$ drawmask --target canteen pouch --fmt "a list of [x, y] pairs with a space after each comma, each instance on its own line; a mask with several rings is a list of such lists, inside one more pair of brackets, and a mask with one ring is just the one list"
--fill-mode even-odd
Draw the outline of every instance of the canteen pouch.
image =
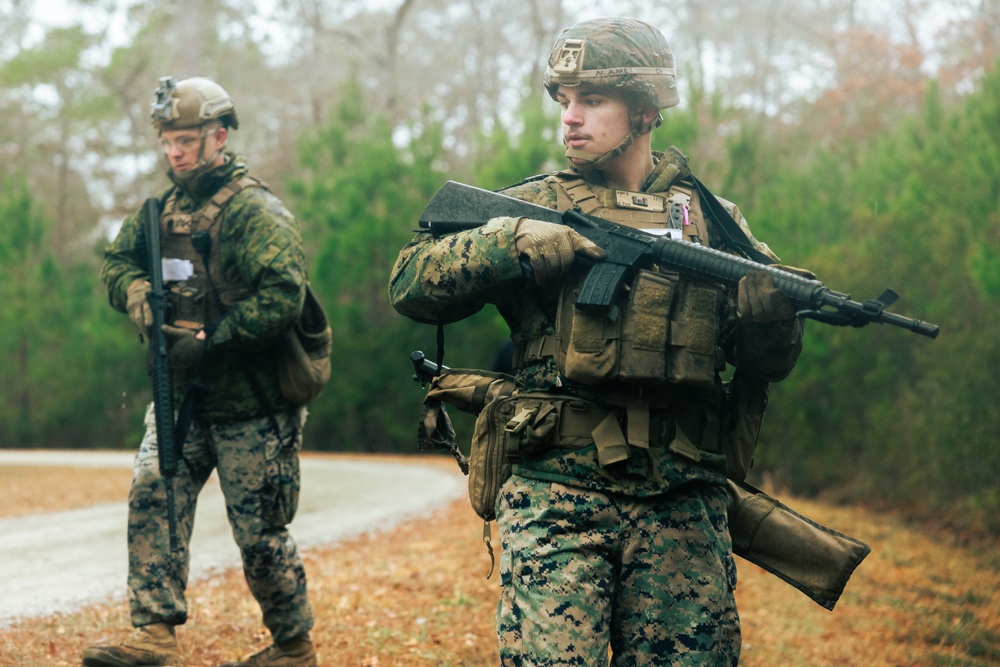
[[852, 574], [871, 550], [867, 544], [809, 520], [763, 492], [747, 484], [730, 481], [726, 484], [729, 497], [728, 514], [734, 553], [768, 571], [791, 585], [828, 610], [833, 610]]
[[760, 430], [766, 409], [768, 396], [768, 382], [751, 379], [737, 370], [730, 381], [726, 383], [721, 432], [721, 450], [726, 455], [727, 465], [727, 477], [739, 481], [745, 480], [751, 468]]

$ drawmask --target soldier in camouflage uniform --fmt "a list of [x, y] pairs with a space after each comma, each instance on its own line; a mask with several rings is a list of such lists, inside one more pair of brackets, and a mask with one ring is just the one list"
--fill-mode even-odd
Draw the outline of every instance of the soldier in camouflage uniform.
[[[390, 297], [397, 311], [417, 321], [439, 324], [460, 320], [493, 303], [508, 324], [516, 347], [516, 403], [500, 433], [517, 462], [499, 493], [495, 509], [502, 542], [500, 561], [502, 592], [496, 615], [501, 661], [506, 666], [591, 666], [612, 665], [737, 665], [741, 643], [734, 592], [736, 576], [727, 519], [726, 458], [721, 449], [723, 390], [720, 373], [729, 363], [759, 380], [778, 381], [790, 372], [800, 351], [802, 328], [789, 301], [764, 272], [751, 272], [734, 288], [701, 283], [658, 267], [639, 272], [622, 293], [616, 320], [575, 310], [572, 302], [588, 264], [605, 256], [603, 250], [565, 226], [524, 218], [498, 217], [482, 227], [438, 237], [422, 232], [401, 251], [389, 284]], [[548, 61], [544, 85], [560, 106], [569, 169], [531, 178], [502, 193], [558, 210], [575, 206], [604, 219], [729, 251], [691, 181], [687, 158], [675, 148], [662, 154], [651, 151], [650, 132], [661, 121], [660, 110], [678, 104], [673, 56], [662, 34], [648, 24], [632, 19], [601, 19], [579, 23], [561, 34]], [[720, 200], [757, 250], [773, 257], [767, 246], [754, 240], [736, 206]]]
[[[240, 123], [231, 97], [214, 82], [197, 77], [180, 81], [164, 78], [153, 106], [153, 123], [170, 166], [171, 186], [160, 193], [164, 279], [174, 319], [164, 328], [172, 341], [169, 352], [176, 410], [190, 414], [193, 420], [182, 447], [179, 471], [174, 479], [179, 553], [170, 552], [165, 487], [159, 471], [154, 412], [151, 405], [145, 420], [146, 432], [137, 455], [129, 498], [128, 541], [128, 596], [134, 633], [121, 644], [87, 647], [82, 661], [86, 667], [181, 665], [174, 627], [187, 622], [186, 584], [189, 565], [188, 545], [198, 496], [213, 470], [217, 471], [234, 537], [241, 551], [246, 580], [263, 613], [263, 621], [272, 634], [273, 645], [243, 661], [226, 665], [304, 667], [318, 664], [309, 634], [313, 623], [303, 565], [287, 526], [296, 511], [300, 479], [298, 459], [306, 410], [289, 402], [279, 390], [274, 342], [300, 315], [306, 287], [303, 245], [296, 219], [263, 183], [251, 178], [243, 158], [225, 149], [227, 135]], [[152, 315], [146, 295], [150, 288], [140, 215], [131, 215], [109, 248], [100, 274], [113, 308], [127, 313], [143, 338], [148, 338]], [[192, 247], [201, 231], [201, 253]]]

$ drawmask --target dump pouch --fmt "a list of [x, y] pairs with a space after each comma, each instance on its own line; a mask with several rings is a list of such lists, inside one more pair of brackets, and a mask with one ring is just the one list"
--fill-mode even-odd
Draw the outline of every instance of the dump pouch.
[[734, 553], [768, 571], [796, 588], [826, 609], [832, 610], [854, 571], [871, 550], [866, 544], [809, 520], [763, 492], [743, 482], [738, 483], [728, 480], [729, 503], [728, 514]]
[[284, 397], [296, 405], [306, 405], [320, 394], [328, 381], [331, 373], [332, 331], [325, 312], [311, 286], [307, 282], [305, 298], [301, 314], [295, 325], [279, 338], [277, 348], [279, 386]]
[[469, 492], [471, 504], [478, 515], [488, 522], [495, 519], [495, 506], [500, 488], [512, 473], [512, 467], [521, 457], [556, 447], [578, 448], [593, 442], [592, 432], [597, 428], [599, 413], [592, 404], [574, 398], [554, 396], [544, 393], [527, 393], [500, 397], [487, 404], [477, 419], [469, 457]]
[[444, 404], [450, 404], [467, 413], [479, 415], [485, 406], [511, 394], [514, 387], [513, 378], [505, 374], [463, 369], [446, 369], [432, 379], [423, 403], [418, 434], [418, 443], [420, 450], [446, 449], [450, 451], [465, 474], [470, 474], [469, 462], [462, 453], [456, 441], [456, 433]]

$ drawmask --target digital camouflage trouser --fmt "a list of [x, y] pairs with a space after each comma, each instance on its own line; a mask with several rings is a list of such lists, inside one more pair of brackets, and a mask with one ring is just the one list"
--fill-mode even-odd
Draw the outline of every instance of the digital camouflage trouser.
[[192, 424], [174, 482], [179, 553], [170, 552], [165, 486], [158, 467], [155, 421], [152, 410], [146, 411], [146, 432], [135, 460], [129, 499], [128, 540], [129, 561], [128, 590], [132, 624], [138, 626], [159, 622], [177, 625], [188, 620], [185, 594], [190, 558], [188, 547], [198, 495], [214, 468], [217, 472], [233, 534], [241, 553], [247, 585], [262, 608], [263, 620], [277, 643], [308, 633], [313, 624], [312, 610], [307, 597], [305, 572], [295, 544], [286, 527], [294, 515], [300, 482], [298, 453], [306, 411], [275, 415], [282, 436], [280, 442], [267, 418], [207, 427]]
[[657, 498], [637, 499], [513, 476], [502, 487], [498, 501], [498, 523], [502, 544], [500, 567], [503, 589], [496, 616], [501, 660], [504, 667], [607, 666], [609, 645], [613, 653], [611, 664], [617, 667], [678, 665], [691, 666], [735, 666], [738, 662], [741, 638], [734, 594], [736, 575], [727, 523], [725, 490], [711, 485], [689, 485]]

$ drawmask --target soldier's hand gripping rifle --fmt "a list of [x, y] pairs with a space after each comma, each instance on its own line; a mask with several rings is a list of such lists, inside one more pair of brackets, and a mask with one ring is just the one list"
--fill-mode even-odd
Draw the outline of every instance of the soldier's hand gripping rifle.
[[173, 481], [178, 469], [179, 444], [175, 439], [173, 397], [171, 370], [168, 355], [168, 340], [162, 326], [167, 323], [167, 304], [162, 269], [159, 219], [160, 219], [159, 205], [157, 198], [147, 198], [143, 207], [148, 268], [151, 288], [147, 294], [153, 317], [153, 322], [150, 332], [150, 372], [152, 383], [157, 442], [159, 470], [165, 484], [170, 547], [172, 552], [177, 552], [179, 548], [177, 537], [176, 512]]
[[562, 212], [449, 180], [434, 196], [420, 217], [420, 225], [436, 236], [481, 226], [492, 218], [500, 216], [524, 217], [566, 225], [604, 249], [608, 258], [593, 263], [582, 285], [575, 306], [581, 310], [615, 317], [614, 302], [619, 289], [638, 269], [655, 263], [699, 280], [734, 285], [750, 271], [766, 271], [775, 285], [785, 293], [798, 310], [798, 315], [832, 325], [860, 327], [872, 323], [890, 324], [935, 339], [940, 331], [937, 325], [887, 312], [885, 308], [898, 300], [898, 295], [888, 288], [878, 298], [859, 302], [851, 300], [850, 295], [830, 290], [819, 281], [694, 243], [679, 241], [609, 222], [573, 209]]

